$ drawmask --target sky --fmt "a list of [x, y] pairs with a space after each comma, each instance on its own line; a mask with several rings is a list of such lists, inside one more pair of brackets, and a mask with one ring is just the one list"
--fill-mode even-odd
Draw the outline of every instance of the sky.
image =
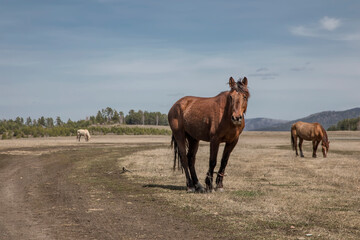
[[264, 117], [287, 120], [297, 119], [318, 112], [331, 110], [340, 111], [360, 106], [360, 0], [304, 0], [242, 1], [186, 0], [182, 1], [164, 0], [76, 0], [51, 1], [47, 0], [0, 0], [0, 119], [52, 117], [60, 116], [62, 120], [79, 120], [96, 114], [98, 110], [109, 107], [127, 114], [131, 109], [167, 113], [173, 104], [183, 96], [211, 97], [229, 89], [228, 81], [231, 76], [237, 79], [247, 76], [250, 95], [246, 118]]

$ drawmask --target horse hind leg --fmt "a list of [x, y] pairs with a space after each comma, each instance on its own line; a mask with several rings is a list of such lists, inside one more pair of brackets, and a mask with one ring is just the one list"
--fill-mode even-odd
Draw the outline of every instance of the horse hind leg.
[[303, 140], [303, 139], [299, 137], [299, 143], [300, 157], [304, 157], [302, 148]]
[[206, 192], [205, 188], [201, 185], [198, 179], [195, 168], [196, 156], [197, 151], [199, 146], [199, 141], [194, 139], [189, 136], [186, 138], [188, 139], [189, 147], [188, 151], [187, 156], [189, 167], [190, 173], [195, 189], [195, 191], [200, 193], [204, 193]]
[[296, 156], [300, 155], [298, 154], [297, 143], [297, 136], [292, 129], [291, 134], [291, 139], [293, 150], [295, 150], [296, 154]]
[[195, 192], [195, 187], [192, 180], [190, 176], [189, 169], [189, 165], [187, 156], [186, 152], [186, 148], [185, 137], [183, 134], [176, 134], [178, 135], [174, 135], [174, 140], [175, 138], [176, 144], [178, 149], [177, 150], [180, 156], [181, 163], [185, 173], [186, 179], [187, 191], [190, 192]]

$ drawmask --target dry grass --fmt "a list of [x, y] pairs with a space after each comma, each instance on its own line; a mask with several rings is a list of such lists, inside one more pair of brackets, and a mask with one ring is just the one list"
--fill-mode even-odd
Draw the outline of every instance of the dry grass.
[[[118, 173], [124, 166], [133, 172], [122, 175], [144, 186], [143, 192], [138, 189], [140, 196], [151, 193], [151, 198], [157, 199], [153, 203], [169, 204], [174, 209], [178, 209], [191, 219], [207, 219], [197, 224], [203, 229], [213, 228], [224, 230], [219, 235], [226, 239], [360, 239], [360, 132], [329, 132], [330, 146], [328, 158], [324, 159], [320, 151], [316, 159], [312, 158], [311, 142], [304, 142], [304, 158], [295, 157], [290, 145], [290, 132], [245, 132], [240, 137], [239, 143], [231, 155], [224, 180], [225, 192], [209, 194], [187, 194], [185, 190], [185, 177], [181, 171], [172, 172], [173, 158], [169, 136], [94, 136], [90, 142], [77, 142], [75, 138], [49, 138], [8, 140], [0, 141], [0, 150], [8, 154], [45, 154], [45, 150], [49, 152], [76, 148], [84, 152], [89, 148], [103, 153], [99, 159], [95, 155], [93, 160], [82, 161], [84, 168], [95, 168], [94, 172], [104, 173], [110, 171], [104, 167], [110, 159], [114, 159], [108, 168]], [[209, 143], [201, 143], [198, 153], [196, 166], [199, 178], [203, 184], [208, 167]], [[113, 189], [117, 189], [120, 181], [110, 178], [115, 182], [105, 182]], [[119, 169], [114, 168], [112, 164], [117, 160]], [[222, 145], [217, 159], [221, 159]], [[305, 235], [311, 233], [311, 238]], [[219, 226], [213, 226], [218, 222]]]
[[[295, 153], [291, 150], [289, 133], [269, 132], [245, 132], [241, 137], [237, 146], [231, 155], [227, 169], [227, 175], [224, 179], [225, 192], [209, 194], [187, 194], [184, 189], [185, 183], [185, 178], [181, 171], [172, 172], [172, 165], [173, 153], [164, 142], [164, 148], [138, 152], [120, 159], [119, 168], [125, 166], [133, 171], [129, 178], [146, 186], [151, 187], [160, 192], [160, 196], [173, 205], [185, 209], [192, 209], [194, 215], [207, 215], [215, 217], [226, 223], [229, 234], [237, 236], [241, 239], [290, 239], [305, 238], [307, 234], [312, 234], [311, 239], [360, 239], [360, 132], [329, 132], [330, 150], [327, 159], [323, 158], [319, 148], [317, 159], [312, 158], [311, 142], [305, 142], [304, 154], [305, 158], [295, 157]], [[199, 147], [196, 166], [199, 178], [203, 183], [207, 172], [209, 153], [209, 146], [206, 142]], [[217, 158], [221, 159], [222, 147]]]

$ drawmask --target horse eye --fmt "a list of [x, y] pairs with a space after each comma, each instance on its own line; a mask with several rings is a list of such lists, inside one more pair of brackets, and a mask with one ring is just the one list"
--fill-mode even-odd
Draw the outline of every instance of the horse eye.
[[245, 96], [243, 96], [243, 99], [246, 100], [248, 98]]

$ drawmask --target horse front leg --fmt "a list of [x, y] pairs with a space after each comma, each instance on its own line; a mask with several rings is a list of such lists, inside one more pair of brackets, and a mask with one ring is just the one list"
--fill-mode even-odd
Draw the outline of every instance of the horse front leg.
[[227, 165], [230, 155], [236, 145], [238, 141], [238, 139], [235, 141], [230, 143], [226, 143], [223, 153], [222, 159], [221, 161], [221, 165], [218, 172], [216, 180], [216, 189], [214, 190], [222, 192], [223, 190], [223, 178], [225, 174], [225, 169]]
[[320, 142], [321, 141], [313, 141], [313, 158], [316, 158], [318, 156], [316, 154], [318, 146]]
[[207, 173], [205, 181], [206, 183], [206, 188], [208, 192], [212, 192], [213, 190], [213, 177], [214, 169], [216, 165], [217, 160], [217, 156], [219, 148], [220, 143], [217, 141], [211, 141], [210, 144], [210, 152], [209, 165], [209, 169]]
[[299, 143], [300, 157], [304, 157], [302, 149], [303, 139], [299, 137]]

